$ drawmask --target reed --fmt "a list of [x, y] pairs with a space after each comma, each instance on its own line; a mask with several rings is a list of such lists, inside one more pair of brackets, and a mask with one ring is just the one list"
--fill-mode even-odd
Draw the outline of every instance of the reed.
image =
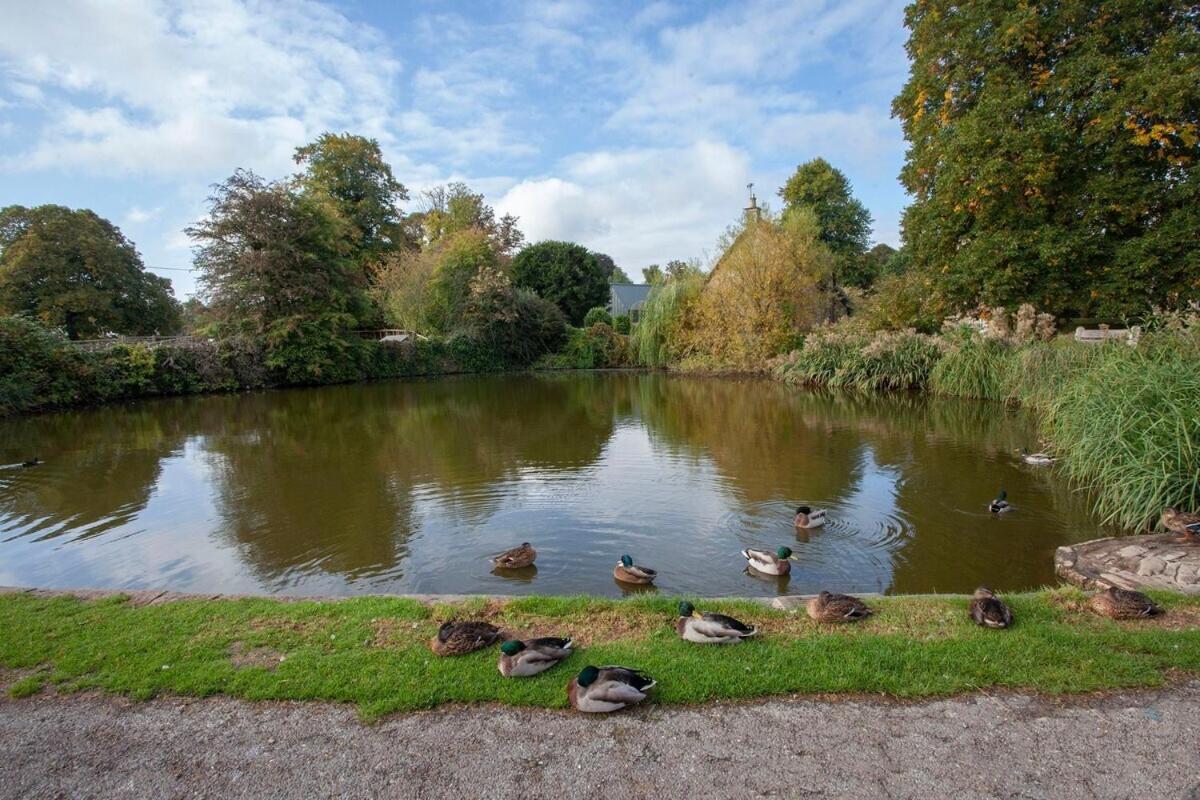
[[665, 366], [681, 356], [671, 345], [679, 339], [677, 329], [682, 315], [688, 304], [696, 298], [703, 287], [703, 276], [693, 276], [689, 275], [669, 282], [652, 290], [642, 307], [638, 323], [634, 326], [631, 338], [639, 363], [645, 366], [659, 367]]

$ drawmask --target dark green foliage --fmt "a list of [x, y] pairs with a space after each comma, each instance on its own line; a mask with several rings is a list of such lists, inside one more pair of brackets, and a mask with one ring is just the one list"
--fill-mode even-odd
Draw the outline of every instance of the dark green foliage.
[[586, 328], [570, 328], [566, 346], [561, 351], [543, 359], [539, 366], [551, 369], [594, 369], [617, 368], [628, 366], [634, 362], [633, 351], [629, 338], [618, 333], [606, 323], [600, 322]]
[[850, 185], [844, 174], [821, 157], [800, 165], [779, 192], [788, 210], [806, 208], [813, 212], [819, 231], [818, 238], [839, 258], [848, 261], [862, 255], [866, 251], [871, 230], [871, 216], [863, 204], [852, 195]]
[[20, 412], [44, 405], [66, 405], [76, 401], [78, 391], [76, 374], [79, 366], [61, 335], [53, 333], [29, 319], [17, 317], [0, 317], [0, 415]]
[[529, 289], [558, 306], [571, 324], [580, 324], [589, 309], [606, 304], [609, 294], [607, 275], [592, 253], [580, 245], [566, 242], [544, 241], [524, 249], [513, 259], [512, 276], [515, 286]]
[[614, 318], [613, 325], [617, 333], [628, 336], [631, 332], [632, 328], [631, 320], [628, 314], [623, 314]]
[[61, 327], [71, 339], [97, 337], [111, 332], [130, 335], [172, 334], [180, 328], [180, 308], [172, 294], [170, 281], [147, 272], [137, 251], [116, 226], [89, 210], [73, 210], [53, 204], [30, 208], [12, 205], [0, 211], [0, 314], [29, 314], [50, 327]]
[[928, 0], [908, 6], [910, 78], [892, 106], [910, 145], [901, 178], [915, 199], [902, 220], [905, 242], [915, 268], [929, 283], [936, 317], [980, 304], [1013, 306], [1028, 301], [1059, 316], [1138, 315], [1153, 305], [1180, 305], [1200, 294], [1200, 249], [1194, 245], [1200, 225], [1200, 20], [1194, 3], [1181, 0], [1120, 0], [1102, 3], [1073, 0], [1044, 4]]
[[598, 306], [589, 310], [585, 316], [583, 322], [583, 327], [590, 327], [599, 322], [609, 325], [613, 325], [613, 320], [612, 316], [605, 307]]

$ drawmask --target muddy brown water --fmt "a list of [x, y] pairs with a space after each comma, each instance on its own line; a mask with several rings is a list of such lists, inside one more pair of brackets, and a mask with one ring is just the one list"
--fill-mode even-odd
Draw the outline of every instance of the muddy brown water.
[[[163, 399], [0, 421], [0, 576], [0, 585], [348, 595], [380, 592], [622, 595], [611, 568], [623, 553], [660, 571], [660, 592], [745, 596], [819, 591], [966, 592], [983, 582], [1000, 591], [1053, 583], [1052, 555], [1057, 545], [1114, 533], [1097, 527], [1083, 498], [1050, 470], [1025, 466], [1014, 451], [1036, 445], [1036, 428], [1026, 413], [997, 405], [906, 396], [868, 397], [810, 392], [763, 380], [684, 377], [653, 373], [567, 373], [446, 378], [232, 395]], [[798, 557], [789, 579], [766, 579], [745, 572], [741, 548], [789, 546]], [[487, 556], [526, 540], [540, 552], [535, 568], [511, 573], [493, 572]], [[812, 532], [795, 532], [791, 517], [800, 503], [827, 509], [829, 524]], [[997, 519], [984, 507], [1002, 486], [1017, 510]], [[21, 469], [20, 462], [35, 455], [45, 463]]]

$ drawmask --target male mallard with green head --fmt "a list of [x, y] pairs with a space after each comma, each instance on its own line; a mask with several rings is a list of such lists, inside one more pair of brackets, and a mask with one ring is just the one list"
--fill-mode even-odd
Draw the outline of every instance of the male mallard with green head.
[[1136, 591], [1111, 587], [1094, 595], [1089, 602], [1089, 607], [1093, 612], [1115, 619], [1135, 619], [1151, 617], [1163, 612], [1162, 608], [1146, 595]]
[[795, 515], [793, 519], [794, 527], [805, 529], [811, 529], [823, 526], [826, 521], [826, 512], [821, 509], [813, 509], [807, 505], [803, 505], [798, 507]]
[[536, 551], [529, 542], [524, 542], [520, 546], [504, 551], [491, 559], [496, 568], [507, 569], [520, 569], [531, 566], [535, 561], [537, 555]]
[[1200, 541], [1200, 514], [1183, 512], [1175, 507], [1168, 507], [1161, 515], [1160, 522], [1163, 528], [1179, 535], [1179, 541]]
[[809, 600], [806, 606], [807, 613], [814, 620], [824, 623], [836, 623], [857, 621], [870, 616], [873, 612], [864, 602], [853, 596], [822, 591], [817, 596]]
[[969, 615], [979, 626], [1001, 629], [1010, 627], [1013, 620], [1011, 610], [991, 589], [981, 586], [975, 592], [969, 607]]
[[736, 619], [719, 613], [697, 611], [689, 601], [681, 601], [679, 605], [679, 617], [676, 624], [677, 633], [685, 640], [696, 643], [736, 643], [755, 635], [757, 631], [755, 627], [747, 625]]
[[607, 713], [619, 710], [642, 701], [657, 681], [636, 670], [619, 666], [596, 667], [588, 665], [567, 686], [569, 704], [577, 711], [589, 713]]
[[652, 584], [657, 576], [656, 570], [635, 564], [628, 554], [622, 556], [614, 569], [613, 575], [616, 580], [631, 584], [646, 585]]
[[502, 643], [500, 647], [501, 653], [498, 663], [498, 670], [505, 677], [527, 677], [539, 674], [569, 657], [572, 653], [572, 640], [568, 638], [543, 637], [524, 640], [511, 639]]
[[468, 620], [444, 622], [430, 644], [432, 651], [439, 656], [454, 656], [466, 654], [491, 645], [504, 638], [501, 630], [495, 626], [483, 621]]
[[750, 568], [758, 572], [769, 575], [787, 575], [791, 570], [790, 561], [793, 557], [793, 553], [791, 549], [785, 546], [780, 546], [773, 554], [768, 551], [745, 548], [741, 554], [747, 561]]
[[999, 490], [997, 497], [988, 504], [988, 511], [994, 514], [1003, 514], [1013, 510], [1007, 499], [1007, 493], [1003, 488]]

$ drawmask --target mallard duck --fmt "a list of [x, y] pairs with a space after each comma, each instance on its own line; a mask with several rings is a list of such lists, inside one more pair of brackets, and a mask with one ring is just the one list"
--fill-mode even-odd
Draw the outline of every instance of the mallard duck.
[[623, 555], [614, 569], [613, 575], [616, 580], [628, 583], [642, 585], [652, 584], [657, 576], [656, 570], [643, 566], [635, 565], [630, 555]]
[[21, 468], [29, 468], [37, 466], [42, 463], [40, 459], [36, 457], [32, 458], [33, 459], [26, 460], [21, 463]]
[[491, 559], [495, 567], [505, 569], [519, 569], [531, 566], [536, 559], [537, 553], [529, 542], [524, 542], [520, 546], [504, 551]]
[[1023, 448], [1020, 451], [1022, 461], [1028, 464], [1036, 466], [1044, 466], [1052, 464], [1057, 459], [1045, 452], [1029, 453], [1027, 449]]
[[1179, 541], [1194, 541], [1200, 538], [1200, 514], [1183, 512], [1174, 507], [1168, 507], [1161, 516], [1160, 523], [1166, 530], [1179, 534]]
[[1000, 514], [1007, 513], [1013, 509], [1007, 500], [1007, 494], [1004, 489], [1000, 489], [997, 497], [988, 503], [988, 511], [994, 514]]
[[609, 713], [637, 703], [644, 699], [650, 689], [656, 685], [656, 681], [637, 670], [619, 666], [596, 667], [588, 665], [568, 685], [568, 697], [571, 707], [579, 711], [590, 713]]
[[756, 634], [757, 629], [729, 616], [712, 612], [698, 612], [689, 601], [681, 601], [679, 605], [679, 616], [675, 628], [682, 639], [696, 643], [715, 643], [722, 644], [739, 642]]
[[851, 622], [860, 620], [870, 616], [873, 612], [863, 601], [853, 596], [822, 591], [814, 598], [810, 599], [806, 605], [807, 612], [810, 617], [818, 622], [829, 623]]
[[1162, 609], [1144, 593], [1111, 587], [1091, 597], [1089, 607], [1096, 613], [1115, 619], [1133, 619], [1151, 617], [1161, 613]]
[[790, 572], [790, 560], [793, 556], [791, 549], [785, 546], [780, 546], [774, 554], [767, 551], [751, 549], [745, 549], [740, 553], [747, 561], [749, 566], [756, 571], [770, 575], [784, 575]]
[[500, 647], [501, 653], [498, 663], [499, 672], [505, 677], [526, 677], [539, 674], [572, 655], [572, 638], [541, 637], [522, 641], [514, 639], [503, 642]]
[[453, 656], [466, 654], [491, 645], [504, 638], [502, 631], [495, 626], [483, 621], [468, 620], [466, 621], [449, 621], [442, 624], [437, 634], [431, 641], [431, 650], [439, 656]]
[[990, 588], [980, 586], [975, 592], [969, 607], [969, 613], [972, 619], [980, 626], [1001, 629], [1010, 627], [1013, 620], [1011, 610]]
[[826, 520], [826, 512], [819, 509], [815, 510], [806, 505], [798, 506], [794, 519], [794, 526], [798, 528], [803, 528], [808, 529], [820, 527], [824, 525]]

